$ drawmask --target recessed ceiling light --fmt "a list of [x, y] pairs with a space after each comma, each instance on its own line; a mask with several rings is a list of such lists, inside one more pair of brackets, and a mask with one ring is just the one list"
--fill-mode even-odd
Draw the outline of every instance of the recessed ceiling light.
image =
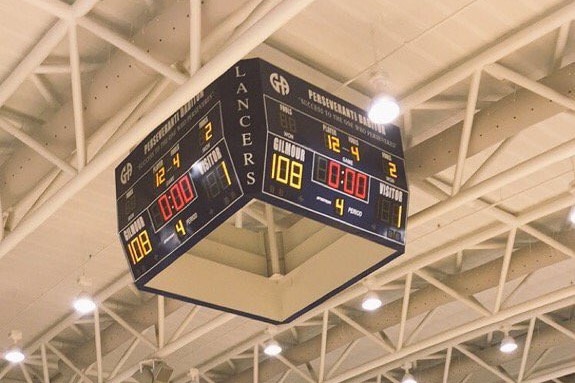
[[378, 124], [382, 124], [389, 123], [396, 119], [399, 116], [400, 110], [399, 106], [393, 97], [384, 94], [380, 94], [373, 99], [371, 103], [370, 107], [368, 111], [368, 116], [371, 121]]

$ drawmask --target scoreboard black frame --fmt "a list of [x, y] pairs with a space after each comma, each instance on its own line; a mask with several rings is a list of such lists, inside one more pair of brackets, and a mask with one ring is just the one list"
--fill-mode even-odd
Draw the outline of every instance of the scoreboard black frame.
[[[136, 284], [140, 289], [172, 295], [169, 291], [160, 291], [146, 286], [148, 282], [254, 198], [367, 239], [392, 249], [393, 253], [362, 272], [350, 277], [349, 281], [321, 297], [317, 304], [404, 252], [408, 197], [408, 189], [399, 128], [393, 125], [375, 125], [368, 120], [364, 111], [260, 59], [250, 59], [239, 62], [176, 112], [143, 140], [115, 170], [119, 237]], [[179, 298], [274, 322], [270, 319], [175, 294]]]

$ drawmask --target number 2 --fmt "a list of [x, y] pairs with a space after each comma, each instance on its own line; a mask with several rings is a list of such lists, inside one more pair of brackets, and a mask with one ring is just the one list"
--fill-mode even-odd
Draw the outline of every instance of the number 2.
[[397, 168], [396, 164], [390, 161], [389, 163], [388, 161], [388, 166], [389, 176], [394, 177], [392, 178], [397, 178]]

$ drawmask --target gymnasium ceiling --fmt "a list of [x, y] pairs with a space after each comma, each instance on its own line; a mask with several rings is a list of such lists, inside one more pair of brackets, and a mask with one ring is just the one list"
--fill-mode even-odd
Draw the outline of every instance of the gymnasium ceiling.
[[[171, 382], [234, 383], [265, 382], [280, 383], [399, 382], [407, 366], [421, 383], [575, 382], [575, 237], [568, 217], [575, 200], [575, 100], [575, 31], [571, 26], [575, 13], [574, 2], [554, 0], [315, 0], [89, 0], [0, 0], [0, 209], [3, 226], [0, 244], [0, 350], [10, 347], [9, 331], [20, 329], [27, 360], [19, 366], [0, 361], [0, 382], [134, 382], [142, 368], [161, 358], [174, 369]], [[292, 323], [275, 327], [237, 316], [139, 292], [134, 287], [116, 232], [113, 168], [142, 137], [236, 61], [246, 56], [263, 58], [359, 106], [366, 108], [375, 91], [370, 82], [371, 72], [384, 71], [389, 78], [388, 91], [400, 101], [403, 115], [395, 122], [402, 130], [411, 192], [406, 254], [378, 271], [369, 281], [358, 283]], [[277, 211], [266, 219], [264, 204], [254, 203], [224, 225], [224, 235], [213, 237], [205, 250], [233, 255], [254, 250], [264, 264], [270, 259], [268, 246], [253, 250], [246, 237], [266, 238], [271, 223], [281, 238], [294, 230], [302, 232], [298, 252], [334, 246], [340, 251], [353, 251], [353, 241], [334, 229], [293, 217], [289, 226], [279, 224], [287, 218]], [[89, 289], [99, 302], [97, 314], [78, 315], [70, 304], [82, 289], [77, 280], [83, 276], [93, 281]], [[368, 285], [384, 297], [384, 307], [374, 313], [361, 312], [360, 301]], [[497, 350], [503, 330], [511, 331], [520, 348], [508, 356]], [[264, 356], [261, 345], [273, 335], [285, 346], [281, 357]], [[277, 251], [284, 255], [293, 250], [287, 240]], [[202, 68], [194, 70], [199, 57]]]

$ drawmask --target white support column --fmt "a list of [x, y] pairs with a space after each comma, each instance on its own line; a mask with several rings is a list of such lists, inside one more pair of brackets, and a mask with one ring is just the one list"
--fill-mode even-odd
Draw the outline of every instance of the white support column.
[[484, 307], [475, 301], [465, 296], [431, 276], [430, 274], [423, 270], [420, 270], [415, 272], [418, 276], [425, 280], [432, 285], [446, 293], [462, 303], [476, 311], [484, 316], [489, 316], [490, 312]]
[[452, 354], [452, 347], [448, 347], [446, 352], [444, 370], [443, 376], [442, 383], [448, 383], [449, 371], [451, 362]]
[[94, 332], [95, 336], [96, 356], [97, 375], [97, 379], [98, 383], [103, 383], [104, 380], [102, 358], [103, 360], [102, 351], [101, 335], [100, 320], [99, 309], [97, 305], [93, 312], [94, 316]]
[[[67, 74], [71, 73], [71, 69], [69, 63], [53, 63], [51, 64], [42, 64], [38, 66], [34, 69], [33, 74], [41, 75], [46, 74]], [[80, 62], [80, 70], [82, 73], [87, 72], [91, 72], [97, 70], [104, 64], [98, 63]]]
[[86, 164], [87, 159], [86, 150], [86, 143], [83, 110], [80, 65], [80, 60], [78, 47], [77, 30], [76, 24], [72, 21], [69, 25], [68, 31], [69, 43], [69, 49], [71, 73], [72, 95], [75, 130], [76, 147], [77, 167], [78, 171], [82, 170]]
[[40, 9], [53, 15], [54, 16], [65, 20], [73, 18], [73, 12], [71, 6], [59, 0], [26, 0], [24, 1]]
[[562, 59], [563, 59], [566, 48], [569, 35], [570, 26], [571, 22], [569, 21], [561, 26], [558, 31], [553, 58], [551, 69], [551, 73], [561, 68], [562, 64]]
[[453, 185], [452, 195], [456, 195], [459, 191], [461, 186], [465, 161], [467, 156], [474, 116], [476, 108], [481, 75], [481, 71], [479, 70], [473, 73], [469, 90], [464, 121], [462, 129], [458, 154]]
[[201, 307], [199, 306], [194, 306], [183, 321], [181, 322], [179, 326], [173, 334], [169, 341], [169, 343], [171, 343], [178, 339], [191, 322], [193, 319], [201, 309]]
[[403, 346], [404, 342], [405, 330], [407, 319], [408, 309], [409, 305], [409, 301], [413, 276], [413, 273], [408, 273], [406, 277], [402, 306], [401, 315], [400, 327], [396, 349], [400, 351]]
[[267, 234], [270, 253], [269, 255], [270, 259], [272, 275], [281, 275], [281, 270], [279, 258], [279, 250], [276, 237], [276, 232], [273, 211], [273, 207], [269, 204], [265, 203], [265, 218], [267, 226]]
[[326, 347], [327, 345], [327, 336], [329, 313], [328, 309], [323, 313], [322, 324], [322, 329], [320, 351], [320, 360], [318, 378], [318, 383], [322, 383], [324, 381], [325, 371]]
[[33, 383], [32, 379], [27, 368], [24, 363], [19, 363], [19, 366], [24, 376], [26, 383]]
[[201, 0], [190, 0], [190, 74], [193, 75], [201, 66]]
[[47, 356], [46, 352], [46, 348], [44, 343], [42, 343], [40, 347], [42, 363], [42, 367], [44, 383], [50, 383], [50, 376], [48, 366]]
[[369, 339], [378, 345], [384, 350], [390, 353], [396, 352], [394, 348], [382, 339], [376, 336], [364, 328], [352, 319], [346, 315], [337, 308], [333, 308], [332, 312], [348, 324], [363, 334]]
[[506, 79], [541, 96], [551, 100], [556, 103], [572, 111], [575, 111], [575, 100], [560, 93], [542, 84], [505, 67], [499, 64], [495, 63], [486, 67], [484, 71], [497, 78], [502, 79]]
[[502, 268], [500, 273], [500, 277], [497, 291], [493, 313], [497, 313], [500, 309], [502, 300], [504, 287], [506, 282], [510, 263], [517, 230], [516, 228], [512, 228], [509, 234], [505, 251], [503, 258]]
[[117, 33], [105, 27], [88, 17], [85, 17], [78, 20], [78, 24], [100, 38], [108, 42], [132, 57], [179, 85], [183, 84], [188, 80], [187, 76], [174, 69], [168, 65], [164, 64], [130, 42]]
[[530, 348], [533, 336], [534, 329], [536, 318], [532, 318], [529, 323], [529, 326], [526, 339], [523, 350], [520, 367], [517, 380], [517, 383], [522, 383], [523, 379], [525, 375], [525, 371]]
[[121, 317], [112, 310], [108, 308], [105, 303], [100, 304], [100, 308], [108, 315], [124, 328], [128, 331], [138, 339], [148, 346], [153, 350], [157, 350], [156, 346], [142, 334], [136, 330], [131, 326]]
[[515, 383], [515, 381], [507, 375], [503, 373], [497, 369], [488, 364], [474, 354], [469, 351], [463, 346], [455, 346], [455, 350], [456, 349], [463, 354], [485, 369], [489, 371], [507, 383]]
[[165, 300], [163, 296], [159, 295], [157, 297], [157, 335], [158, 349], [164, 348], [165, 343]]

